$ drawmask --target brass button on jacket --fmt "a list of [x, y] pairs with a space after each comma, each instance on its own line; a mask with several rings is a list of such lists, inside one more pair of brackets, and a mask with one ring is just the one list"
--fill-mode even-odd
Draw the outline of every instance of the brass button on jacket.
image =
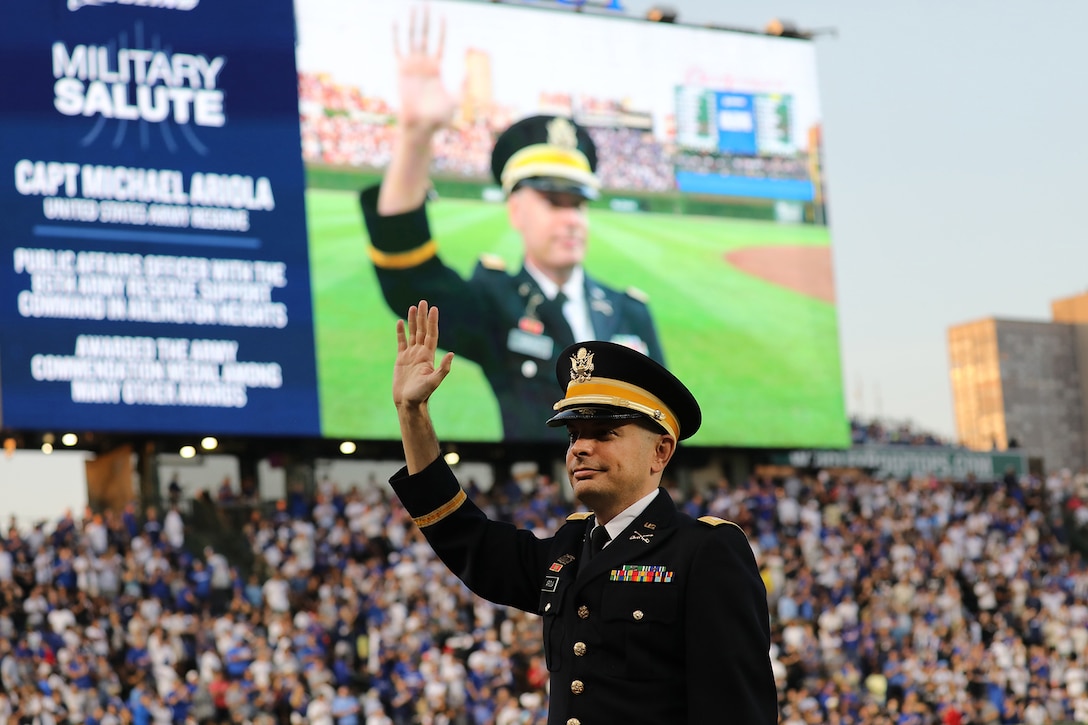
[[576, 695], [583, 693], [584, 689], [584, 683], [580, 680], [573, 680], [570, 687], [572, 693]]
[[577, 610], [577, 614], [579, 618], [584, 619], [588, 619], [590, 614], [589, 609], [586, 605], [580, 605]]
[[586, 644], [582, 642], [576, 642], [573, 647], [574, 654], [579, 657], [584, 656], [587, 650]]

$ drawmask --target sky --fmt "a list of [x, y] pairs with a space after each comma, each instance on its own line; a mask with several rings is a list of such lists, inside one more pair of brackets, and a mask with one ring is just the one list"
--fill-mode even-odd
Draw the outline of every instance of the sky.
[[[866, 0], [671, 0], [680, 22], [761, 29], [774, 17], [792, 21], [801, 29], [835, 30], [815, 37], [825, 137], [826, 168], [847, 409], [853, 414], [911, 423], [955, 441], [955, 424], [948, 370], [947, 328], [956, 324], [986, 318], [1048, 321], [1051, 301], [1088, 291], [1088, 253], [1083, 174], [1088, 165], [1086, 134], [1088, 54], [1082, 31], [1088, 26], [1088, 4], [1082, 0], [914, 0], [908, 3], [876, 3]], [[621, 0], [628, 15], [642, 17], [656, 2]]]

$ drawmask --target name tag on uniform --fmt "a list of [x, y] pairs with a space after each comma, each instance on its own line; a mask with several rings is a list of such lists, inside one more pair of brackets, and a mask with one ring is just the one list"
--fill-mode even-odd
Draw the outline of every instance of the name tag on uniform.
[[554, 345], [553, 339], [547, 335], [530, 333], [520, 329], [511, 329], [508, 334], [507, 346], [510, 351], [521, 354], [546, 360], [551, 358]]
[[559, 580], [559, 577], [555, 576], [546, 576], [545, 579], [544, 586], [542, 587], [542, 591], [547, 592], [555, 592], [557, 588]]

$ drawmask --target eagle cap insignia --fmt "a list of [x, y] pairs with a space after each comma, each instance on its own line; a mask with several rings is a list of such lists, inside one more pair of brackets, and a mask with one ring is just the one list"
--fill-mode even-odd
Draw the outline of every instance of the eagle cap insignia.
[[570, 357], [571, 363], [570, 377], [573, 382], [584, 383], [590, 379], [594, 370], [593, 359], [594, 353], [589, 352], [586, 348], [582, 347], [577, 350], [576, 354]]
[[547, 123], [547, 143], [560, 148], [574, 151], [577, 147], [577, 135], [574, 126], [568, 119], [561, 117], [556, 117]]

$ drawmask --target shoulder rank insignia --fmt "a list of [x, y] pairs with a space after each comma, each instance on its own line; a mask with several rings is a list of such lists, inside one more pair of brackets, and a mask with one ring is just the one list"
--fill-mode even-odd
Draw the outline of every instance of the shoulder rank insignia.
[[649, 299], [649, 295], [640, 289], [632, 286], [627, 288], [625, 292], [630, 297], [642, 303], [648, 303]]
[[714, 516], [709, 515], [698, 518], [698, 521], [711, 527], [715, 527], [726, 524], [734, 526], [743, 531], [739, 525], [734, 522]]
[[566, 521], [575, 521], [584, 520], [593, 514], [590, 512], [575, 512], [568, 515]]
[[487, 269], [500, 271], [504, 271], [506, 268], [506, 262], [502, 257], [492, 254], [482, 254], [479, 258], [480, 265]]

